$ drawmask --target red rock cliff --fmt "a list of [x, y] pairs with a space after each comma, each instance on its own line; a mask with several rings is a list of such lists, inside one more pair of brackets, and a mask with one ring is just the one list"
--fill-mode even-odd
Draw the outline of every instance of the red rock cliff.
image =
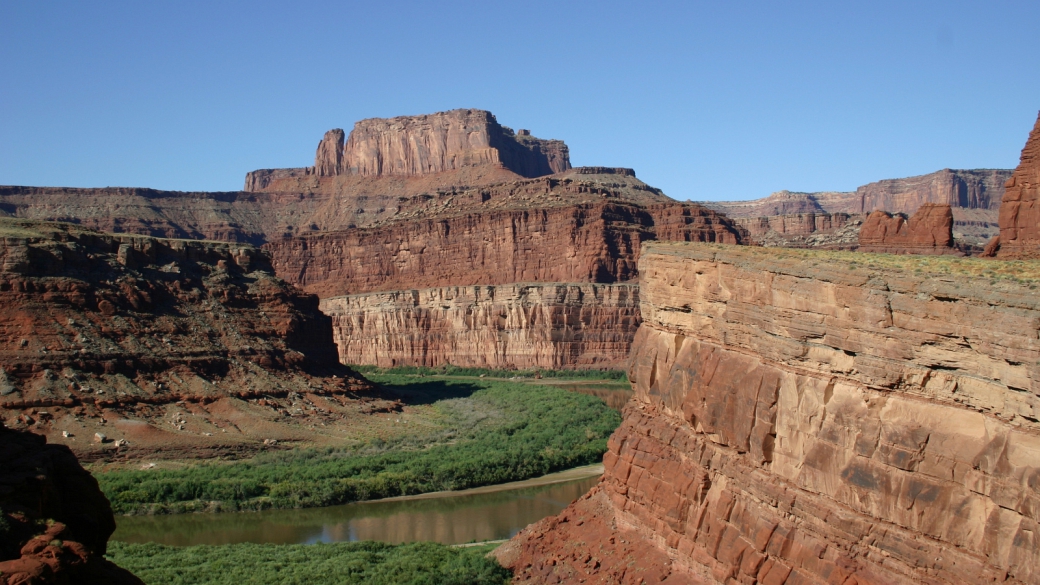
[[916, 213], [908, 219], [899, 214], [893, 215], [884, 211], [875, 211], [868, 216], [859, 233], [859, 250], [865, 252], [905, 254], [960, 254], [953, 246], [953, 214], [949, 205], [926, 203], [920, 207]]
[[[106, 234], [69, 225], [3, 220], [0, 227], [0, 415], [10, 427], [35, 430], [84, 454], [105, 450], [114, 441], [126, 437], [134, 447], [149, 444], [160, 447], [203, 442], [211, 448], [253, 444], [273, 429], [252, 429], [244, 422], [254, 415], [247, 402], [297, 393], [339, 395], [372, 389], [368, 383], [338, 363], [330, 319], [318, 311], [318, 298], [303, 294], [274, 276], [267, 257], [253, 246]], [[168, 425], [163, 416], [183, 402], [212, 405], [237, 423], [229, 434], [224, 424], [207, 424], [207, 429]], [[106, 439], [92, 442], [95, 431]]]
[[805, 252], [656, 242], [646, 244], [640, 261], [642, 325], [633, 348], [630, 375], [636, 394], [618, 431], [610, 439], [602, 483], [559, 515], [529, 527], [495, 553], [516, 571], [516, 582], [796, 584], [1036, 583], [1040, 578], [1040, 329], [1040, 305], [1030, 288], [1014, 281], [982, 286], [971, 276], [917, 274], [922, 261], [908, 258], [903, 268], [848, 268], [848, 254], [818, 252], [806, 263]]
[[1022, 257], [1033, 258], [1040, 257], [1040, 115], [1022, 151], [1020, 163], [1006, 183], [1006, 190], [999, 216], [1000, 231], [999, 240], [1001, 258]]
[[332, 317], [341, 362], [347, 364], [372, 364], [384, 367], [406, 365], [435, 367], [449, 363], [456, 366], [500, 369], [624, 368], [639, 321], [637, 284], [544, 283], [527, 283], [492, 286], [454, 286], [428, 289], [381, 292], [322, 299], [321, 310]]

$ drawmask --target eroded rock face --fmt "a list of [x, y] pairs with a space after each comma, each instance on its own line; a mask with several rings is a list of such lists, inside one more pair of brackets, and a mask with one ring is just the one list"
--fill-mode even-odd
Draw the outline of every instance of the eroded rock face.
[[108, 501], [100, 490], [96, 481], [79, 463], [67, 447], [47, 444], [42, 436], [10, 430], [0, 424], [0, 583], [9, 585], [57, 583], [139, 585], [142, 581], [103, 558], [109, 537], [115, 530], [115, 520]]
[[906, 254], [960, 254], [954, 247], [953, 228], [953, 214], [949, 205], [928, 203], [921, 206], [915, 214], [908, 219], [899, 214], [894, 215], [884, 211], [875, 211], [868, 216], [859, 233], [859, 250], [864, 252]]
[[635, 340], [630, 375], [637, 396], [626, 409], [623, 426], [611, 437], [604, 479], [594, 491], [558, 516], [529, 527], [497, 552], [521, 582], [625, 582], [635, 577], [675, 583], [1018, 583], [1035, 583], [1040, 577], [1040, 342], [1040, 303], [1027, 287], [1014, 283], [980, 286], [971, 277], [934, 277], [901, 270], [848, 269], [844, 261], [805, 262], [801, 252], [654, 242], [646, 245], [640, 263], [642, 325]]
[[345, 136], [343, 129], [334, 129], [327, 132], [319, 144], [315, 158], [314, 174], [318, 176], [335, 176], [343, 173], [343, 152]]
[[459, 205], [460, 212], [401, 221], [383, 226], [288, 239], [266, 245], [279, 272], [287, 280], [323, 297], [379, 291], [440, 287], [450, 285], [506, 284], [520, 282], [623, 282], [635, 278], [640, 242], [651, 239], [739, 243], [744, 239], [743, 233], [722, 217], [703, 208], [678, 203], [646, 206], [600, 198], [569, 205], [554, 205], [552, 188], [534, 194], [542, 198], [548, 190], [547, 202], [526, 208]]
[[332, 317], [342, 364], [372, 364], [384, 367], [406, 365], [435, 367], [446, 364], [496, 369], [579, 368], [616, 369], [624, 367], [639, 321], [637, 284], [531, 283], [494, 286], [451, 287], [372, 293], [322, 299], [321, 310]]
[[1020, 163], [1006, 183], [1006, 192], [1000, 210], [999, 256], [1005, 258], [1040, 258], [1040, 115], [1037, 122], [1030, 134], [1026, 144], [1022, 151]]
[[[108, 448], [114, 440], [126, 437], [135, 445], [207, 441], [213, 446], [259, 438], [240, 419], [233, 438], [219, 425], [205, 429], [213, 438], [188, 425], [159, 424], [167, 409], [184, 410], [179, 404], [223, 404], [229, 417], [234, 402], [247, 409], [246, 402], [301, 393], [335, 396], [370, 391], [371, 385], [338, 363], [330, 319], [318, 311], [318, 298], [303, 294], [273, 275], [268, 257], [253, 246], [106, 234], [69, 225], [3, 220], [0, 224], [0, 369], [0, 414], [9, 426], [33, 430], [70, 445], [85, 454]], [[94, 446], [89, 439], [97, 431], [108, 437]]]

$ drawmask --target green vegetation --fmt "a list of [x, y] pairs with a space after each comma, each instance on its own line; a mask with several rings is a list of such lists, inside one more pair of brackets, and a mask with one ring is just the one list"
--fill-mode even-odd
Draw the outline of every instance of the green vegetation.
[[457, 380], [449, 379], [424, 380], [398, 375], [372, 375], [368, 376], [413, 403], [430, 403], [440, 422], [435, 428], [404, 428], [396, 435], [342, 447], [268, 452], [246, 461], [205, 463], [174, 470], [123, 470], [97, 474], [98, 481], [117, 513], [128, 514], [314, 507], [445, 490], [456, 490], [520, 480], [600, 461], [609, 435], [620, 423], [620, 415], [596, 398], [553, 387], [482, 379]]
[[152, 544], [136, 545], [114, 542], [109, 545], [108, 558], [136, 575], [149, 585], [239, 585], [245, 583], [260, 585], [345, 585], [356, 584], [377, 585], [499, 585], [508, 583], [512, 575], [493, 560], [486, 557], [489, 547], [456, 548], [425, 542], [396, 545], [372, 542], [300, 545], [268, 545], [246, 544], [215, 546], [175, 547]]
[[626, 380], [626, 372], [619, 370], [502, 370], [479, 368], [470, 368], [447, 365], [436, 368], [417, 366], [401, 366], [390, 368], [384, 368], [368, 365], [351, 365], [353, 369], [364, 374], [387, 375], [416, 375], [431, 376], [436, 375], [474, 377], [483, 376], [493, 378], [533, 378], [539, 374], [542, 378], [585, 380]]

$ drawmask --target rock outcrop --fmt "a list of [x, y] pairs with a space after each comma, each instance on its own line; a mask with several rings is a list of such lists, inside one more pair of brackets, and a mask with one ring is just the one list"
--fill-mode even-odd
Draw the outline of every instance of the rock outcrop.
[[860, 214], [810, 212], [797, 214], [734, 218], [733, 223], [746, 229], [756, 244], [771, 247], [810, 248], [848, 250], [857, 248], [859, 229], [865, 217]]
[[111, 507], [92, 476], [82, 468], [70, 450], [65, 447], [47, 444], [43, 436], [6, 429], [0, 423], [0, 583], [7, 585], [47, 584], [120, 585], [141, 585], [142, 581], [104, 558], [109, 537], [116, 527]]
[[1001, 169], [984, 169], [962, 170], [944, 169], [930, 174], [899, 179], [888, 179], [861, 186], [855, 192], [818, 192], [812, 193], [781, 191], [759, 200], [720, 202], [701, 202], [705, 206], [721, 211], [731, 217], [756, 217], [805, 213], [835, 213], [868, 214], [876, 210], [910, 214], [926, 203], [945, 204], [958, 209], [995, 210], [999, 208], [1005, 189], [1004, 185], [1013, 171]]
[[898, 264], [871, 256], [881, 267], [850, 267], [848, 261], [866, 255], [651, 242], [640, 259], [642, 324], [634, 345], [630, 374], [636, 394], [609, 445], [602, 483], [559, 515], [527, 528], [495, 554], [515, 571], [517, 583], [581, 582], [750, 583], [787, 584], [1036, 583], [1040, 578], [1040, 305], [1032, 289], [1015, 279], [986, 285], [970, 274], [993, 261], [964, 259], [966, 276], [953, 271], [931, 274], [925, 259], [905, 258]]
[[1006, 183], [1006, 190], [999, 214], [1000, 233], [999, 238], [999, 256], [1005, 258], [1040, 258], [1040, 115], [1022, 151], [1020, 163]]
[[342, 364], [372, 364], [384, 367], [404, 365], [435, 367], [445, 365], [501, 369], [551, 369], [574, 368], [619, 369], [625, 365], [632, 340], [639, 324], [637, 284], [543, 283], [524, 283], [495, 286], [454, 286], [428, 289], [381, 292], [322, 299], [321, 310], [332, 317]]
[[[372, 390], [372, 385], [338, 363], [330, 319], [318, 311], [318, 298], [303, 294], [274, 276], [268, 257], [250, 245], [161, 239], [100, 233], [65, 224], [1, 220], [0, 231], [0, 414], [9, 427], [34, 430], [89, 456], [97, 456], [124, 439], [136, 446], [215, 448], [253, 445], [274, 429], [249, 428], [248, 412], [255, 401], [301, 394], [349, 397]], [[184, 404], [211, 405], [236, 423], [232, 426], [214, 422], [203, 426], [162, 420]]]
[[428, 175], [471, 167], [503, 167], [520, 176], [531, 178], [560, 173], [571, 168], [568, 146], [560, 140], [544, 140], [533, 137], [528, 129], [516, 132], [499, 124], [492, 113], [484, 110], [460, 109], [426, 115], [368, 119], [357, 122], [344, 144], [342, 129], [329, 130], [319, 145], [313, 167], [294, 169], [265, 169], [252, 172], [246, 176], [245, 191], [263, 191], [279, 180], [311, 175], [322, 177], [341, 175], [358, 175], [367, 177]]
[[859, 233], [859, 251], [866, 252], [902, 254], [923, 254], [927, 255], [960, 254], [954, 247], [952, 210], [949, 205], [928, 203], [921, 206], [916, 213], [908, 219], [900, 213], [894, 215], [884, 211], [875, 211], [868, 216]]
[[315, 158], [314, 174], [320, 177], [338, 175], [344, 173], [343, 154], [345, 135], [343, 129], [334, 129], [327, 132], [319, 144]]

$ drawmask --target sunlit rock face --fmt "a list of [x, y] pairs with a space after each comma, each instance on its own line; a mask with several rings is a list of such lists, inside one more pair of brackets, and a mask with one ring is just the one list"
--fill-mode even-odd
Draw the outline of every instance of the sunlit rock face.
[[[1013, 280], [980, 283], [974, 275], [924, 274], [903, 266], [849, 268], [847, 258], [802, 252], [656, 242], [645, 245], [640, 259], [642, 324], [634, 342], [630, 378], [636, 391], [621, 427], [611, 438], [602, 483], [560, 515], [530, 527], [497, 552], [501, 560], [516, 571], [518, 582], [546, 583], [560, 580], [604, 583], [642, 579], [670, 583], [1036, 583], [1040, 577], [1040, 319], [1040, 301], [1028, 286]], [[893, 257], [861, 257], [874, 263]]]

